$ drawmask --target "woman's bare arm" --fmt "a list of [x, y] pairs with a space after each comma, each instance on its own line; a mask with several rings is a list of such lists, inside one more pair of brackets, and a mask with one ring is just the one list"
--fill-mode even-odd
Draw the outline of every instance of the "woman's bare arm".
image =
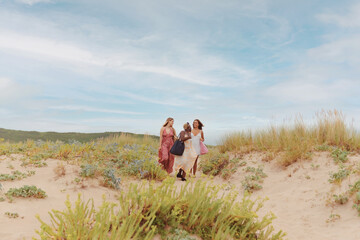
[[185, 141], [189, 139], [191, 139], [191, 135], [187, 137], [185, 136], [186, 132], [184, 131], [183, 130], [180, 134], [180, 139], [181, 141]]
[[200, 139], [203, 143], [204, 139], [204, 134], [202, 130], [201, 131], [201, 137]]
[[176, 134], [176, 131], [173, 127], [174, 140], [176, 140], [178, 138]]

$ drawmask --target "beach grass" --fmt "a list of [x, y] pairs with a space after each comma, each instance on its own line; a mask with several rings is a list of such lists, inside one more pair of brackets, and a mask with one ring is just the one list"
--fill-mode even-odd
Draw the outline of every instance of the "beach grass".
[[273, 157], [278, 156], [279, 163], [283, 166], [288, 166], [300, 159], [307, 159], [311, 158], [311, 153], [317, 150], [339, 148], [343, 150], [356, 152], [360, 151], [360, 132], [354, 128], [352, 124], [347, 123], [344, 116], [341, 111], [335, 110], [330, 111], [322, 111], [316, 114], [312, 124], [306, 124], [300, 115], [299, 115], [292, 121], [279, 126], [271, 125], [267, 129], [253, 131], [249, 130], [239, 131], [226, 135], [220, 140], [219, 149], [222, 152], [238, 152], [247, 153], [255, 151], [261, 152], [274, 153]]

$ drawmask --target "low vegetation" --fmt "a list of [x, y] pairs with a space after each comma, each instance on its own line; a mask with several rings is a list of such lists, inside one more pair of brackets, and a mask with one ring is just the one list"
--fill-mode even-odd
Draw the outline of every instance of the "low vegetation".
[[263, 172], [263, 168], [260, 166], [256, 167], [258, 168], [252, 167], [247, 167], [244, 169], [245, 173], [249, 173], [251, 174], [244, 177], [246, 178], [242, 181], [242, 185], [244, 189], [244, 191], [251, 192], [262, 189], [262, 186], [259, 184], [263, 183], [263, 178], [265, 178], [268, 176]]
[[31, 198], [31, 197], [36, 198], [46, 198], [47, 196], [45, 192], [41, 189], [33, 185], [32, 186], [24, 185], [23, 187], [17, 188], [11, 188], [6, 192], [6, 196], [11, 198], [12, 197]]
[[328, 223], [334, 222], [342, 218], [341, 217], [339, 214], [330, 214], [329, 218], [325, 221]]
[[[225, 136], [222, 140], [219, 147], [221, 152], [242, 152], [246, 153], [254, 151], [273, 153], [273, 157], [278, 156], [277, 158], [280, 164], [285, 167], [301, 159], [310, 159], [312, 151], [331, 151], [333, 148], [332, 154], [334, 161], [346, 163], [348, 152], [360, 152], [360, 133], [352, 126], [347, 124], [344, 115], [340, 112], [336, 110], [318, 113], [314, 125], [305, 124], [300, 116], [295, 119], [294, 122], [280, 126], [273, 125], [264, 130], [236, 132]], [[270, 154], [265, 158], [269, 161]]]
[[12, 171], [11, 174], [0, 174], [0, 181], [11, 181], [18, 180], [31, 176], [35, 174], [35, 171], [28, 171], [25, 173], [19, 172], [21, 171], [15, 170], [17, 171]]
[[344, 194], [340, 194], [338, 195], [334, 194], [333, 196], [334, 198], [334, 202], [338, 204], [342, 205], [348, 202], [349, 199], [347, 195], [349, 194], [345, 193]]
[[201, 155], [200, 168], [201, 168], [203, 173], [209, 175], [216, 176], [220, 174], [223, 170], [227, 168], [227, 167], [230, 163], [229, 156], [227, 153], [221, 153], [218, 148], [211, 148], [207, 154], [202, 156]]
[[117, 190], [121, 188], [120, 187], [121, 178], [115, 176], [115, 170], [113, 169], [105, 169], [103, 173], [103, 185], [110, 188], [117, 189]]
[[[82, 133], [70, 132], [66, 133], [50, 132], [25, 131], [16, 130], [12, 130], [0, 128], [0, 135], [3, 140], [8, 141], [14, 143], [23, 141], [27, 139], [31, 140], [54, 141], [61, 141], [70, 143], [75, 140], [84, 143], [94, 141], [99, 138], [105, 138], [110, 137], [116, 135], [120, 135], [125, 134], [134, 138], [142, 139], [146, 135], [140, 134], [127, 133], [119, 132], [114, 132], [92, 133]], [[159, 139], [155, 135], [150, 137], [154, 139]]]
[[[122, 134], [123, 135], [113, 136], [86, 143], [82, 143], [74, 140], [67, 143], [59, 141], [54, 142], [38, 140], [36, 141], [30, 140], [16, 143], [0, 142], [0, 154], [10, 155], [19, 153], [24, 155], [21, 166], [25, 166], [42, 167], [47, 166], [46, 159], [53, 158], [80, 165], [81, 169], [80, 176], [87, 178], [104, 176], [103, 184], [110, 187], [117, 188], [120, 181], [116, 181], [119, 175], [135, 177], [140, 179], [163, 180], [168, 175], [157, 162], [157, 150], [158, 142], [152, 137], [144, 136], [141, 138], [137, 136]], [[56, 178], [65, 175], [65, 167], [58, 166], [55, 170]], [[107, 169], [115, 169], [110, 173]]]
[[5, 215], [9, 218], [18, 218], [19, 216], [19, 214], [15, 212], [16, 213], [6, 212], [5, 211]]
[[340, 165], [339, 171], [334, 173], [330, 173], [330, 177], [329, 181], [330, 183], [341, 184], [341, 183], [344, 179], [350, 175], [351, 171], [349, 169], [342, 165], [341, 167]]
[[[237, 195], [234, 191], [219, 197], [220, 186], [213, 186], [201, 181], [187, 183], [179, 189], [174, 185], [175, 180], [170, 178], [157, 187], [152, 183], [145, 185], [132, 184], [126, 192], [121, 192], [118, 204], [114, 204], [106, 201], [96, 210], [92, 201], [82, 202], [80, 195], [73, 207], [69, 200], [65, 202], [67, 209], [63, 211], [53, 210], [50, 214], [53, 220], [50, 225], [37, 217], [41, 224], [40, 228], [37, 232], [41, 239], [68, 239], [70, 235], [72, 239], [152, 239], [156, 233], [163, 236], [170, 235], [177, 237], [184, 235], [189, 238], [188, 233], [198, 236], [205, 240], [210, 239], [218, 240], [229, 239], [283, 239], [284, 235], [281, 231], [275, 233], [271, 224], [274, 217], [271, 213], [261, 218], [256, 213], [262, 205], [262, 200], [252, 201], [246, 196], [239, 202], [235, 201]], [[79, 223], [74, 226], [74, 222]]]
[[344, 150], [340, 148], [334, 148], [331, 153], [331, 155], [335, 163], [339, 164], [343, 163], [342, 164], [347, 162], [348, 161], [348, 157], [347, 157], [349, 153], [349, 152]]
[[66, 169], [63, 163], [59, 163], [61, 164], [57, 164], [57, 165], [53, 170], [55, 174], [55, 177], [58, 178], [62, 177], [66, 175]]

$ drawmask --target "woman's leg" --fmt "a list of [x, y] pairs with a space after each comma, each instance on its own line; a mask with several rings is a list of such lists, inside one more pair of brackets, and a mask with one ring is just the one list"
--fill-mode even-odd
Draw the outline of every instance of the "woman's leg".
[[180, 168], [177, 174], [178, 179], [179, 178], [182, 178], [182, 169]]
[[198, 155], [195, 161], [194, 165], [192, 169], [193, 175], [195, 176], [197, 169], [197, 162], [199, 157]]
[[185, 179], [186, 175], [186, 173], [183, 169], [182, 171], [182, 176], [181, 180], [184, 181], [186, 181], [186, 177]]

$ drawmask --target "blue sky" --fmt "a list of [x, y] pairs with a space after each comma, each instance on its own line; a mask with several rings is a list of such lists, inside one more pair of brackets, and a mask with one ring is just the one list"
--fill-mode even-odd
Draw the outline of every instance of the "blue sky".
[[227, 132], [268, 126], [272, 122], [293, 116], [298, 113], [309, 119], [322, 109], [338, 109], [343, 111], [348, 119], [354, 119], [357, 126], [360, 119], [360, 5], [357, 1], [291, 1], [287, 0], [221, 1], [165, 1], [19, 0], [0, 0], [0, 127], [21, 130], [94, 132], [109, 131], [125, 131], [139, 133], [159, 134], [159, 129], [168, 116], [175, 117], [175, 127], [179, 132], [183, 123], [198, 118], [206, 125], [204, 129], [208, 143], [214, 144]]

